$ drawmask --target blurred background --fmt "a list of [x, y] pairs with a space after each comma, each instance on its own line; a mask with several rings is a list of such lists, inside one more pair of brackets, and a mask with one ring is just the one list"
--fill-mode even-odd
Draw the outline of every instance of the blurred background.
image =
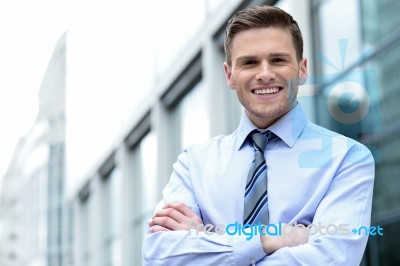
[[400, 2], [396, 0], [245, 0], [161, 0], [145, 1], [131, 0], [103, 1], [18, 1], [0, 3], [0, 32], [2, 39], [0, 46], [0, 122], [2, 126], [0, 141], [0, 266], [62, 266], [141, 265], [141, 247], [147, 220], [151, 215], [172, 170], [172, 165], [183, 148], [191, 143], [204, 141], [213, 136], [232, 132], [238, 125], [241, 109], [233, 92], [227, 88], [222, 66], [224, 60], [223, 39], [226, 22], [235, 11], [244, 7], [262, 4], [277, 5], [292, 14], [302, 28], [310, 76], [306, 85], [300, 87], [299, 100], [310, 120], [362, 142], [370, 148], [376, 160], [376, 178], [374, 192], [372, 224], [384, 227], [384, 236], [371, 236], [361, 265], [400, 265], [400, 122], [399, 118], [400, 80]]

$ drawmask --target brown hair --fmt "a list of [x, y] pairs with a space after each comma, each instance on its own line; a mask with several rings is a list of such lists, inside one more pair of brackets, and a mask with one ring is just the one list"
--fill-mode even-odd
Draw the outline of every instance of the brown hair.
[[260, 6], [250, 7], [236, 12], [228, 22], [225, 34], [224, 46], [226, 59], [226, 62], [231, 66], [231, 54], [232, 42], [235, 36], [240, 32], [254, 28], [275, 27], [280, 27], [289, 30], [292, 36], [293, 42], [295, 48], [298, 61], [300, 61], [303, 57], [303, 40], [301, 32], [297, 23], [290, 14], [277, 7], [264, 5]]

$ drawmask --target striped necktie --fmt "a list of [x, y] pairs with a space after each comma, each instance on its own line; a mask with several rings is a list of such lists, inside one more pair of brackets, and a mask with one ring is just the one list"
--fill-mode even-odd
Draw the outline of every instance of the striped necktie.
[[268, 210], [267, 178], [267, 168], [264, 156], [264, 148], [268, 141], [268, 132], [261, 133], [257, 131], [252, 131], [251, 136], [252, 141], [255, 151], [255, 157], [252, 163], [247, 180], [245, 191], [244, 208], [244, 224], [249, 224], [253, 225], [259, 222], [263, 224], [268, 224], [269, 217]]

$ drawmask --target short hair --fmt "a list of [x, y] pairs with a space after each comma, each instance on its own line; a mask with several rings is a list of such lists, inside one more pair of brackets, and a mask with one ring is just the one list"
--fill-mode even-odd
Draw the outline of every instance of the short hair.
[[260, 6], [256, 6], [237, 11], [228, 22], [225, 34], [224, 46], [226, 61], [231, 66], [231, 54], [232, 42], [235, 36], [240, 32], [255, 28], [276, 27], [284, 28], [289, 30], [292, 36], [293, 44], [295, 48], [297, 60], [300, 61], [303, 57], [303, 38], [299, 27], [297, 23], [290, 14], [277, 7], [265, 5]]

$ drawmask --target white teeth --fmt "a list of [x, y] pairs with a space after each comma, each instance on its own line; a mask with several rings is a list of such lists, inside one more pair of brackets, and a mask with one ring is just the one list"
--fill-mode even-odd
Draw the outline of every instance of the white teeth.
[[258, 89], [254, 90], [254, 93], [259, 95], [260, 94], [271, 94], [279, 92], [279, 88], [277, 87], [273, 87], [275, 88]]

